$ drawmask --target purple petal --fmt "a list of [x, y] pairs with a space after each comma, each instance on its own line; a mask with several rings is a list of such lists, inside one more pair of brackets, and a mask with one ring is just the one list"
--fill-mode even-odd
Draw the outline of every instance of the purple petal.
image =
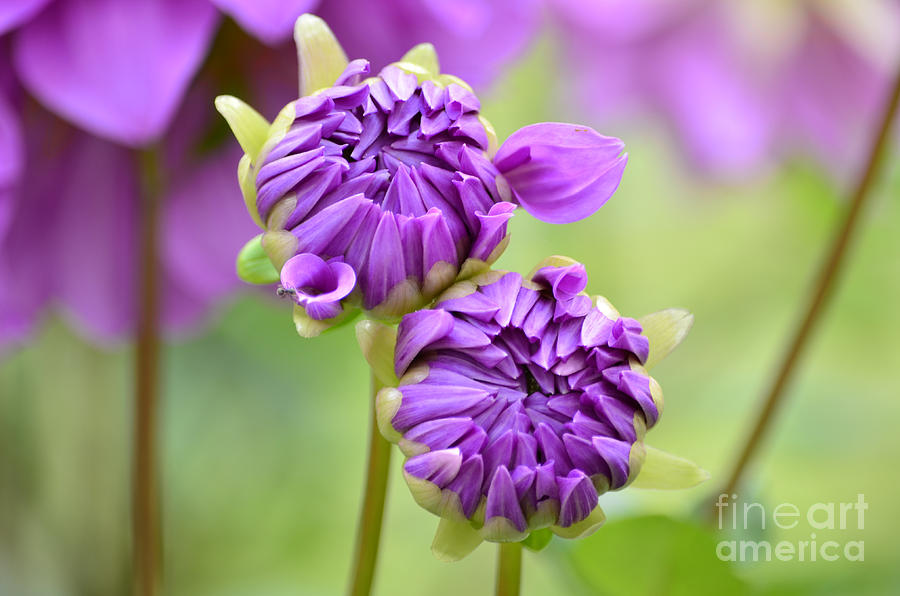
[[409, 429], [403, 437], [408, 440], [426, 445], [430, 450], [439, 450], [448, 448], [475, 426], [469, 417], [451, 418], [428, 421]]
[[234, 165], [239, 157], [239, 148], [230, 147], [199, 163], [183, 169], [172, 180], [172, 189], [164, 200], [162, 228], [165, 240], [161, 249], [161, 255], [166, 268], [185, 290], [196, 296], [208, 296], [213, 299], [221, 298], [241, 285], [234, 268], [235, 256], [248, 238], [258, 232], [247, 214], [234, 180]]
[[636, 320], [629, 318], [619, 318], [612, 327], [609, 342], [609, 347], [625, 350], [634, 354], [639, 358], [641, 362], [645, 361], [649, 353], [649, 339], [645, 336], [641, 334], [642, 330], [641, 326]]
[[446, 386], [434, 387], [420, 384], [401, 386], [399, 389], [403, 396], [400, 407], [392, 420], [392, 424], [397, 430], [404, 432], [413, 426], [429, 420], [466, 413], [471, 409], [479, 406], [490, 396], [489, 392], [468, 387], [460, 387]]
[[385, 301], [389, 293], [394, 287], [405, 279], [406, 273], [403, 248], [398, 228], [394, 214], [385, 211], [382, 216], [373, 238], [365, 279], [366, 283], [363, 289], [366, 301], [364, 306], [368, 310], [373, 308]]
[[232, 17], [246, 30], [267, 44], [274, 45], [288, 39], [291, 35], [294, 23], [301, 14], [312, 12], [318, 4], [318, 0], [211, 0], [221, 11]]
[[415, 477], [430, 481], [442, 488], [454, 479], [460, 470], [462, 462], [462, 455], [458, 449], [446, 449], [429, 452], [409, 458], [404, 465], [404, 470]]
[[578, 470], [589, 476], [599, 473], [603, 473], [608, 476], [609, 475], [605, 464], [599, 456], [596, 450], [590, 441], [569, 433], [563, 435], [562, 439], [568, 455], [574, 466]]
[[565, 477], [558, 477], [557, 481], [559, 488], [560, 510], [558, 524], [563, 527], [568, 527], [586, 518], [597, 505], [598, 501], [598, 495], [589, 477], [577, 470], [573, 470]]
[[521, 532], [527, 528], [527, 524], [519, 502], [515, 486], [506, 466], [499, 466], [494, 474], [487, 493], [487, 499], [485, 513], [485, 522], [497, 517], [503, 517], [510, 521], [515, 528]]
[[455, 74], [476, 85], [487, 83], [496, 75], [502, 65], [521, 53], [536, 31], [540, 16], [540, 3], [535, 0], [500, 0], [485, 2], [479, 0], [408, 2], [355, 2], [351, 0], [326, 0], [317, 12], [328, 22], [351, 55], [368, 56], [375, 64], [384, 65], [396, 60], [413, 45], [426, 41], [434, 43], [441, 60], [442, 71]]
[[463, 462], [457, 475], [445, 488], [456, 493], [459, 497], [463, 512], [466, 517], [471, 517], [480, 502], [482, 492], [481, 488], [484, 474], [481, 455], [474, 455]]
[[343, 310], [339, 303], [355, 288], [356, 276], [352, 266], [337, 260], [325, 261], [316, 254], [303, 253], [291, 257], [283, 266], [281, 272], [281, 286], [291, 292], [294, 300], [306, 309], [310, 317], [318, 321], [335, 317]]
[[66, 0], [45, 11], [21, 29], [15, 40], [14, 57], [17, 70], [24, 83], [44, 104], [78, 125], [94, 133], [131, 146], [139, 146], [158, 138], [168, 126], [187, 86], [204, 57], [217, 23], [216, 11], [206, 0], [136, 0], [126, 3], [115, 0]]
[[607, 343], [614, 321], [603, 314], [600, 310], [595, 308], [586, 315], [581, 332], [581, 345], [585, 347], [591, 347]]
[[491, 256], [494, 250], [507, 235], [507, 224], [517, 206], [506, 202], [501, 202], [493, 204], [487, 214], [475, 213], [479, 223], [479, 230], [470, 252], [470, 257], [486, 261]]
[[516, 303], [517, 296], [522, 283], [522, 278], [520, 274], [516, 273], [507, 273], [501, 277], [498, 281], [481, 287], [479, 291], [492, 300], [496, 304], [501, 306], [494, 316], [495, 321], [502, 326], [507, 326], [511, 319], [513, 309]]
[[609, 199], [618, 186], [625, 166], [627, 155], [620, 155], [625, 146], [619, 139], [604, 136], [587, 127], [560, 123], [539, 123], [519, 129], [504, 142], [494, 158], [494, 164], [510, 185], [516, 199], [529, 213], [541, 220], [552, 223], [570, 223], [591, 215]]
[[622, 441], [614, 438], [603, 436], [597, 436], [592, 439], [592, 444], [596, 451], [605, 462], [611, 474], [610, 481], [610, 488], [615, 489], [624, 485], [628, 478], [630, 468], [629, 460], [632, 444], [630, 441]]
[[395, 371], [398, 377], [404, 374], [412, 361], [416, 358], [421, 350], [435, 341], [445, 336], [452, 328], [454, 323], [453, 318], [449, 313], [443, 310], [420, 310], [405, 316], [399, 324], [395, 352]]
[[26, 22], [38, 13], [50, 0], [7, 0], [0, 3], [0, 36]]

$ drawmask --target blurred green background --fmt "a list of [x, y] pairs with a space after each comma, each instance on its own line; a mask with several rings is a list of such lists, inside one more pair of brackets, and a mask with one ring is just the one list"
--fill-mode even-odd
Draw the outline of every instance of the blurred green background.
[[[698, 462], [713, 475], [706, 485], [684, 492], [627, 491], [602, 496], [608, 527], [578, 544], [555, 541], [544, 552], [524, 555], [524, 594], [900, 594], [900, 484], [894, 469], [900, 453], [900, 349], [900, 215], [897, 201], [900, 173], [892, 166], [870, 206], [841, 285], [789, 391], [788, 399], [747, 480], [745, 496], [770, 508], [789, 501], [804, 511], [816, 502], [852, 502], [862, 493], [869, 505], [863, 530], [816, 531], [818, 540], [865, 540], [865, 561], [719, 563], [715, 543], [734, 536], [708, 533], [699, 512], [725, 477], [758, 409], [757, 401], [782, 354], [827, 243], [842, 211], [844, 193], [813, 167], [800, 162], [738, 187], [694, 182], [653, 122], [625, 123], [604, 132], [624, 137], [631, 158], [620, 191], [596, 216], [577, 224], [547, 227], [521, 211], [511, 222], [512, 244], [497, 266], [525, 272], [547, 254], [566, 254], [587, 263], [590, 293], [605, 294], [624, 314], [636, 316], [673, 305], [691, 309], [697, 321], [685, 344], [653, 372], [666, 393], [666, 412], [647, 442]], [[166, 594], [179, 595], [307, 595], [343, 592], [361, 491], [367, 428], [367, 373], [349, 326], [310, 342], [295, 336], [286, 303], [249, 291], [218, 314], [207, 331], [165, 345], [162, 427]], [[80, 342], [62, 317], [48, 320], [32, 344], [0, 363], [0, 594], [124, 594], [130, 590], [129, 510], [132, 349], [127, 345], [104, 351]], [[488, 594], [492, 590], [496, 548], [487, 543], [459, 564], [438, 563], [428, 550], [437, 520], [414, 504], [399, 474], [399, 457], [395, 457], [376, 594]], [[534, 121], [578, 119], [551, 91], [565, 86], [553, 73], [553, 44], [545, 40], [487, 95], [484, 110], [502, 137]], [[737, 538], [809, 541], [810, 526], [802, 521], [794, 531], [752, 528]]]

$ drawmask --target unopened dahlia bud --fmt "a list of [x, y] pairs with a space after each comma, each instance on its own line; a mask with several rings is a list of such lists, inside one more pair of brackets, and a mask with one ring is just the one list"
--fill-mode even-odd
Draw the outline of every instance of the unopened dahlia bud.
[[[578, 127], [554, 124], [512, 135], [502, 163], [504, 175], [492, 159], [497, 143], [492, 127], [480, 114], [480, 103], [469, 86], [454, 76], [439, 73], [435, 50], [426, 43], [412, 49], [402, 60], [371, 76], [367, 60], [348, 61], [325, 23], [307, 14], [297, 20], [296, 37], [301, 65], [301, 97], [286, 106], [271, 125], [261, 125], [262, 118], [235, 98], [218, 98], [217, 104], [246, 152], [238, 171], [249, 212], [265, 231], [260, 244], [278, 271], [294, 258], [310, 264], [309, 254], [331, 264], [335, 259], [353, 269], [355, 280], [352, 290], [342, 299], [340, 312], [360, 308], [375, 318], [392, 320], [424, 306], [454, 282], [486, 271], [508, 244], [507, 224], [518, 203], [545, 221], [573, 221], [592, 213], [615, 189], [625, 158], [610, 167], [611, 152], [621, 152], [621, 142]], [[302, 333], [329, 326], [309, 313], [306, 302], [298, 302], [297, 327]], [[553, 182], [568, 173], [584, 178], [573, 184], [597, 187], [601, 194]], [[583, 170], [564, 169], [567, 159]], [[555, 162], [550, 156], [556, 145], [561, 151]], [[563, 168], [561, 174], [547, 172], [555, 167]], [[593, 155], [596, 168], [588, 172]]]
[[[662, 390], [643, 365], [653, 351], [654, 338], [644, 335], [639, 321], [621, 316], [603, 297], [589, 298], [582, 292], [588, 282], [583, 265], [555, 257], [528, 280], [516, 273], [492, 271], [455, 285], [438, 298], [432, 309], [411, 313], [402, 319], [396, 336], [394, 372], [400, 383], [381, 391], [376, 399], [379, 425], [386, 438], [397, 443], [407, 457], [403, 472], [417, 503], [444, 519], [434, 547], [438, 555], [457, 559], [483, 540], [500, 542], [525, 540], [531, 532], [547, 528], [564, 537], [581, 537], [599, 526], [604, 518], [598, 506], [598, 495], [625, 487], [637, 477], [648, 454], [643, 442], [646, 430], [657, 423], [662, 407]], [[675, 477], [650, 462], [652, 484], [671, 487], [695, 483], [704, 477], [693, 464], [652, 450], [654, 460], [672, 468]], [[684, 311], [664, 311], [650, 317], [662, 351], [653, 356], [657, 360], [675, 347], [692, 320]]]

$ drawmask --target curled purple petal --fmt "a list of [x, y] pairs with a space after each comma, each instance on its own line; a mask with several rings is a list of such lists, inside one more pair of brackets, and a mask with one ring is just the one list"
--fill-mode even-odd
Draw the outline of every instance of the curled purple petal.
[[304, 307], [311, 318], [321, 320], [333, 318], [342, 312], [341, 301], [354, 289], [356, 282], [355, 272], [351, 266], [338, 260], [325, 261], [315, 254], [303, 253], [293, 257], [286, 262], [281, 272], [281, 285], [292, 297], [295, 302]]
[[619, 185], [628, 155], [622, 155], [624, 145], [621, 140], [601, 135], [589, 127], [558, 123], [539, 123], [519, 129], [504, 142], [494, 158], [494, 164], [507, 181], [517, 202], [533, 216], [550, 223], [568, 223], [580, 220], [594, 213], [610, 198]]

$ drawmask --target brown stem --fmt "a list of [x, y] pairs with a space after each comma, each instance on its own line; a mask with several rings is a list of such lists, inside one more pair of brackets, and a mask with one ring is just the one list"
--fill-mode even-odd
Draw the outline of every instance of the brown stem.
[[161, 551], [158, 464], [157, 460], [159, 353], [158, 318], [159, 276], [157, 256], [159, 203], [162, 186], [157, 152], [153, 150], [140, 152], [139, 161], [141, 176], [140, 222], [141, 235], [140, 248], [139, 306], [135, 370], [135, 389], [132, 504], [134, 593], [138, 596], [155, 596], [160, 593], [161, 573]]
[[745, 444], [726, 484], [722, 491], [726, 500], [736, 491], [748, 466], [773, 418], [790, 378], [814, 328], [820, 319], [825, 305], [832, 294], [848, 252], [847, 248], [856, 230], [860, 214], [881, 168], [888, 139], [895, 119], [900, 98], [900, 72], [898, 72], [890, 95], [879, 123], [877, 135], [871, 147], [865, 167], [856, 185], [844, 219], [834, 238], [818, 276], [817, 284], [808, 304], [801, 324], [797, 330], [764, 401], [756, 423]]
[[381, 435], [377, 427], [375, 416], [375, 396], [382, 387], [372, 373], [372, 392], [369, 405], [371, 415], [367, 473], [362, 506], [358, 524], [356, 542], [350, 584], [348, 592], [351, 596], [368, 596], [371, 592], [376, 568], [386, 496], [391, 454], [391, 445]]

